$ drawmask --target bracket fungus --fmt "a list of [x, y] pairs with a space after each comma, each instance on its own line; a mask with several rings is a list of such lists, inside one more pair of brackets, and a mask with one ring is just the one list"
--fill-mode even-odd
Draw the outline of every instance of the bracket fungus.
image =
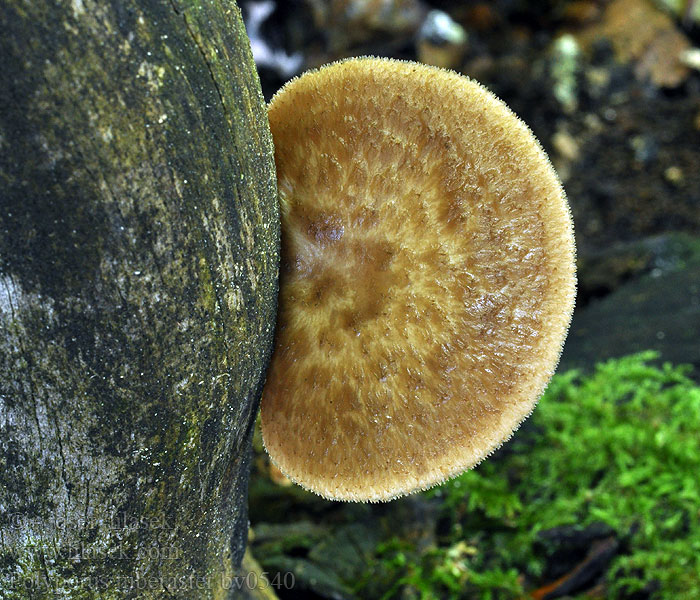
[[282, 257], [276, 345], [263, 394], [261, 412], [263, 441], [274, 463], [292, 480], [326, 498], [353, 501], [384, 501], [440, 483], [477, 464], [506, 440], [533, 409], [556, 367], [573, 309], [575, 293], [575, 252], [571, 217], [563, 189], [541, 146], [526, 125], [486, 88], [461, 75], [422, 64], [363, 57], [334, 63], [290, 81], [271, 101], [268, 111], [274, 143], [282, 221]]

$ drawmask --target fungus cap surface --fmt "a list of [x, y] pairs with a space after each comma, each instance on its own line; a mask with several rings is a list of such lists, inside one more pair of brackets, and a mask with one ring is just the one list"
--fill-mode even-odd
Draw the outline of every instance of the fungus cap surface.
[[575, 292], [574, 241], [568, 204], [557, 176], [532, 132], [498, 99], [475, 81], [451, 72], [414, 63], [364, 57], [331, 64], [289, 82], [269, 103], [269, 119], [274, 141], [282, 224], [282, 257], [276, 346], [262, 398], [261, 413], [263, 440], [272, 460], [291, 480], [327, 498], [356, 501], [382, 501], [435, 485], [472, 467], [502, 444], [531, 412], [557, 364], [573, 308]]

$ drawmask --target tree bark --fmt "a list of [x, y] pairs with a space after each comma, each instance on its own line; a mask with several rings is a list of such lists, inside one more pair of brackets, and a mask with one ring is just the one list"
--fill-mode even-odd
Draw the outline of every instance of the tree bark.
[[35, 0], [0, 0], [0, 314], [0, 598], [226, 598], [235, 596], [237, 584], [233, 578], [244, 551], [247, 532], [247, 484], [252, 428], [271, 346], [276, 308], [279, 231], [272, 148], [262, 94], [238, 7], [227, 0]]

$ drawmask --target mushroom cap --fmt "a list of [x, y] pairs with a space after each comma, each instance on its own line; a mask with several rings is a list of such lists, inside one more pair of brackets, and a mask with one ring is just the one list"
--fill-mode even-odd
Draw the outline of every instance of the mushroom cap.
[[383, 501], [435, 485], [474, 466], [504, 442], [531, 412], [557, 365], [573, 309], [575, 294], [575, 250], [570, 212], [561, 184], [536, 138], [508, 107], [478, 83], [455, 73], [415, 63], [364, 57], [334, 63], [290, 81], [269, 103], [269, 119], [274, 142], [282, 225], [282, 256], [276, 344], [261, 401], [262, 438], [273, 462], [292, 480], [326, 498], [353, 501]]

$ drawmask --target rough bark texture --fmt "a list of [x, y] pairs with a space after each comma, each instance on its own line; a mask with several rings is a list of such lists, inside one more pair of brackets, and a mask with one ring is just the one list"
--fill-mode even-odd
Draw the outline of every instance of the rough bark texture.
[[42, 1], [2, 0], [0, 4], [0, 317], [0, 598], [224, 598], [236, 595], [235, 572], [243, 554], [247, 530], [246, 495], [251, 434], [272, 338], [276, 303], [279, 230], [271, 142], [257, 77], [237, 5], [226, 0], [102, 0]]

